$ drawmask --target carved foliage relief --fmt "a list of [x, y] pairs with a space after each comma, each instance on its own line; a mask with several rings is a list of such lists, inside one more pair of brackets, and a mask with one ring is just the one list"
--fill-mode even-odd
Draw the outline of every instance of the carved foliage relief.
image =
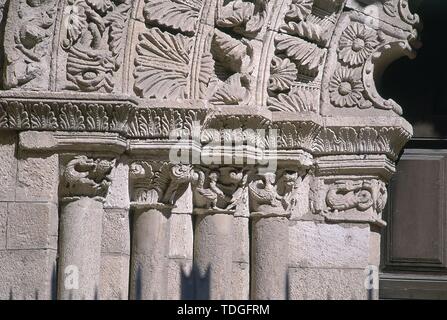
[[[400, 0], [389, 0], [375, 5], [374, 9], [378, 16], [367, 17], [362, 13], [354, 11], [350, 14], [346, 14], [340, 23], [340, 36], [336, 39], [336, 65], [328, 84], [328, 96], [331, 104], [337, 108], [351, 108], [368, 109], [373, 108], [385, 110], [391, 110], [400, 115], [402, 114], [402, 109], [397, 103], [390, 99], [386, 100], [380, 97], [375, 85], [376, 78], [375, 73], [376, 68], [384, 69], [387, 64], [400, 57], [406, 55], [412, 58], [418, 45], [418, 33], [419, 23], [417, 15], [409, 15], [407, 3], [406, 8], [407, 12], [403, 12], [403, 6], [406, 1]], [[384, 21], [392, 17], [394, 23], [402, 23], [406, 27], [399, 31]]]
[[264, 25], [266, 10], [266, 0], [248, 1], [244, 0], [228, 1], [213, 0], [209, 1], [195, 0], [186, 1], [170, 0], [166, 1], [154, 0], [145, 0], [144, 14], [147, 30], [139, 35], [139, 42], [136, 49], [137, 53], [134, 73], [135, 83], [134, 88], [137, 95], [145, 98], [168, 99], [206, 99], [217, 105], [235, 105], [247, 103], [250, 97], [250, 91], [253, 80], [251, 76], [254, 50], [250, 39], [256, 36]]
[[318, 111], [321, 81], [322, 66], [325, 60], [328, 45], [339, 14], [341, 10], [342, 1], [328, 1], [324, 2], [311, 0], [292, 0], [285, 14], [284, 20], [275, 39], [275, 55], [271, 63], [268, 89], [269, 97], [267, 103], [270, 110], [291, 112]]
[[21, 88], [33, 90], [49, 90], [50, 70], [52, 51], [52, 42], [57, 9], [57, 0], [16, 0], [9, 3], [9, 14], [5, 32], [5, 60], [4, 85], [5, 89]]
[[112, 93], [116, 84], [116, 74], [122, 66], [124, 57], [124, 49], [126, 45], [128, 29], [128, 22], [132, 4], [132, 0], [69, 0], [63, 14], [61, 45], [67, 53], [67, 59], [66, 68], [68, 84], [66, 89], [79, 91]]

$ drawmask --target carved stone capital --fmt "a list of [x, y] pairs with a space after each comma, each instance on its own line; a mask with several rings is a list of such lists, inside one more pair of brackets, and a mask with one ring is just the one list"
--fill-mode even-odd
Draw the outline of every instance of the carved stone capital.
[[226, 166], [211, 168], [206, 168], [202, 166], [196, 166], [194, 170], [194, 178], [192, 183], [193, 193], [194, 212], [197, 214], [229, 214], [237, 216], [248, 216], [248, 199], [247, 184], [251, 170], [247, 168]]
[[291, 211], [295, 205], [297, 200], [297, 190], [307, 172], [305, 168], [301, 169], [280, 169], [276, 172], [266, 172], [260, 173], [252, 179], [249, 185], [249, 189], [251, 216], [256, 217], [266, 217], [279, 216], [290, 217]]
[[60, 187], [60, 195], [63, 201], [73, 201], [85, 197], [92, 198], [99, 201], [104, 201], [111, 183], [109, 175], [115, 164], [116, 160], [98, 159], [93, 159], [83, 155], [75, 157], [67, 163], [62, 172]]
[[129, 170], [131, 203], [134, 208], [152, 208], [159, 209], [175, 207], [176, 202], [185, 191], [189, 185], [193, 178], [192, 165], [172, 164], [165, 161], [153, 161], [139, 160], [131, 163]]

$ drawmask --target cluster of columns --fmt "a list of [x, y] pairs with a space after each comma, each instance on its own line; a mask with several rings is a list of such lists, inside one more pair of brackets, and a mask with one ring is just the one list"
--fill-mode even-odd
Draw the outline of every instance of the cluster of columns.
[[[182, 272], [179, 291], [178, 298], [215, 299], [287, 299], [288, 241], [288, 210], [280, 200], [285, 196], [278, 193], [277, 178], [270, 181], [259, 176], [244, 184], [238, 191], [243, 199], [230, 209], [206, 206], [186, 205], [188, 201], [195, 203], [197, 187], [194, 183], [194, 170], [191, 166], [191, 180], [187, 181], [188, 187], [171, 203], [161, 200], [172, 198], [166, 194], [177, 182], [173, 176], [164, 189], [158, 189], [159, 201], [135, 201], [131, 202], [131, 243], [129, 299], [167, 299], [171, 284], [168, 274], [172, 241], [172, 225], [178, 216], [184, 228], [190, 228], [193, 235], [193, 248], [192, 265], [177, 270]], [[105, 193], [101, 195], [85, 192], [90, 186], [75, 186], [71, 190], [82, 190], [76, 194], [66, 193], [61, 199], [59, 250], [60, 254], [59, 262], [58, 299], [98, 299], [100, 272], [102, 221], [104, 214], [103, 204]], [[212, 187], [208, 183], [198, 191], [207, 196], [214, 196]], [[94, 166], [77, 173], [87, 179]], [[100, 185], [107, 179], [105, 175], [94, 181]], [[253, 201], [249, 194], [256, 191], [259, 199]], [[173, 241], [192, 241], [179, 236]], [[80, 179], [72, 184], [87, 183], [85, 179]], [[184, 256], [188, 262], [188, 253], [183, 251]], [[244, 272], [237, 274], [238, 270], [241, 266]], [[235, 194], [226, 194], [227, 200]], [[96, 163], [101, 160], [87, 160]], [[148, 184], [149, 189], [155, 187]]]

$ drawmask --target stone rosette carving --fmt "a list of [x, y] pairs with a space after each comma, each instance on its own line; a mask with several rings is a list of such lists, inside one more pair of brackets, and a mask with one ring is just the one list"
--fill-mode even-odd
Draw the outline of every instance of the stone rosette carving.
[[88, 197], [100, 201], [104, 201], [111, 183], [109, 175], [115, 164], [116, 160], [98, 159], [93, 159], [83, 155], [75, 157], [66, 164], [61, 177], [60, 190], [60, 194], [63, 201], [72, 201], [80, 199], [82, 197]]

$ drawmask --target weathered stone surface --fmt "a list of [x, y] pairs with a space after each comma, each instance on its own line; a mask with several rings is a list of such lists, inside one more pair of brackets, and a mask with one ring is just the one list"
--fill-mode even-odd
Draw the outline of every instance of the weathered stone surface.
[[[378, 76], [394, 58], [406, 55], [413, 57], [418, 45], [419, 17], [411, 14], [405, 0], [372, 1], [367, 7], [361, 0], [249, 1], [208, 1], [192, 0], [110, 1], [0, 0], [0, 22], [5, 28], [0, 101], [0, 254], [0, 296], [8, 295], [3, 283], [29, 298], [34, 285], [47, 291], [48, 269], [59, 249], [59, 298], [123, 298], [128, 293], [131, 299], [188, 298], [237, 299], [334, 298], [364, 298], [361, 272], [366, 265], [379, 265], [380, 253], [379, 226], [384, 226], [381, 216], [387, 199], [386, 185], [394, 171], [394, 163], [413, 130], [402, 117], [402, 108], [395, 101], [382, 98], [377, 90]], [[66, 267], [79, 267], [80, 290], [65, 290]], [[203, 157], [176, 162], [172, 158], [173, 145], [184, 151], [196, 150]], [[204, 156], [211, 149], [220, 163], [209, 164]], [[274, 137], [257, 132], [258, 128], [275, 133]], [[59, 236], [56, 211], [61, 211]]]
[[61, 210], [59, 239], [60, 237], [60, 248], [58, 269], [58, 299], [94, 299], [99, 293], [101, 257], [101, 242], [103, 219], [103, 207], [102, 203], [87, 197], [81, 197], [80, 199], [63, 204]]
[[195, 276], [196, 299], [231, 299], [232, 295], [231, 291], [232, 267], [233, 225], [233, 216], [226, 214], [212, 214], [208, 215], [197, 215], [194, 232], [194, 264], [197, 268], [197, 273]]
[[133, 223], [132, 248], [132, 252], [130, 272], [130, 298], [136, 300], [166, 299], [167, 291], [167, 282], [166, 271], [168, 266], [169, 238], [169, 229], [167, 213], [154, 209], [138, 209], [134, 212]]
[[193, 219], [192, 215], [186, 214], [171, 214], [169, 218], [169, 233], [170, 237], [169, 242], [169, 258], [179, 259], [192, 260], [193, 256], [193, 236], [194, 232], [193, 227]]
[[104, 206], [106, 208], [118, 208], [129, 209], [130, 205], [130, 201], [128, 189], [128, 178], [129, 168], [125, 158], [120, 160], [116, 167], [110, 173], [109, 177], [112, 182], [109, 188], [108, 192]]
[[11, 299], [17, 300], [26, 299], [30, 300], [41, 299], [55, 299], [56, 295], [56, 251], [51, 249], [37, 250], [0, 250], [0, 299], [4, 300]]
[[58, 241], [58, 209], [56, 205], [51, 203], [35, 203], [27, 202], [25, 203], [8, 203], [8, 210], [7, 243], [7, 249], [57, 249]]
[[283, 217], [269, 217], [267, 218], [261, 218], [257, 219], [252, 222], [252, 255], [251, 296], [252, 299], [271, 299], [278, 300], [287, 298], [287, 279], [288, 257], [288, 233], [289, 229], [288, 224], [288, 219]]
[[7, 241], [7, 237], [6, 239], [7, 233], [7, 221], [8, 215], [7, 208], [8, 204], [4, 202], [0, 202], [0, 250], [6, 249]]
[[0, 201], [14, 201], [15, 197], [15, 190], [17, 170], [17, 159], [16, 154], [17, 134], [14, 132], [0, 132], [0, 181], [2, 181], [2, 187], [0, 191]]
[[171, 300], [175, 300], [184, 299], [189, 300], [194, 299], [194, 278], [192, 270], [193, 266], [193, 261], [188, 259], [180, 259], [170, 258], [168, 264], [167, 279], [168, 287], [167, 291], [167, 295], [166, 299]]
[[370, 241], [370, 229], [368, 225], [347, 225], [316, 223], [312, 221], [291, 221], [289, 229], [289, 257], [290, 265], [294, 267], [325, 268], [365, 268], [368, 264]]
[[102, 232], [101, 247], [101, 252], [105, 253], [109, 253], [129, 255], [130, 253], [130, 230], [129, 213], [128, 209], [104, 209], [103, 226]]
[[99, 291], [99, 298], [106, 300], [128, 300], [129, 278], [129, 264], [130, 258], [128, 255], [112, 254], [101, 254], [101, 265]]
[[232, 262], [232, 282], [231, 280], [232, 287], [232, 299], [237, 300], [248, 300], [250, 297], [250, 264], [241, 262]]
[[363, 300], [367, 298], [367, 291], [364, 284], [366, 277], [365, 269], [349, 269], [303, 268], [289, 268], [289, 298], [295, 300]]
[[16, 188], [16, 201], [32, 202], [39, 201], [50, 202], [57, 203], [58, 199], [59, 170], [58, 155], [41, 155], [37, 156], [26, 152], [22, 152], [19, 154], [18, 167], [18, 172]]

